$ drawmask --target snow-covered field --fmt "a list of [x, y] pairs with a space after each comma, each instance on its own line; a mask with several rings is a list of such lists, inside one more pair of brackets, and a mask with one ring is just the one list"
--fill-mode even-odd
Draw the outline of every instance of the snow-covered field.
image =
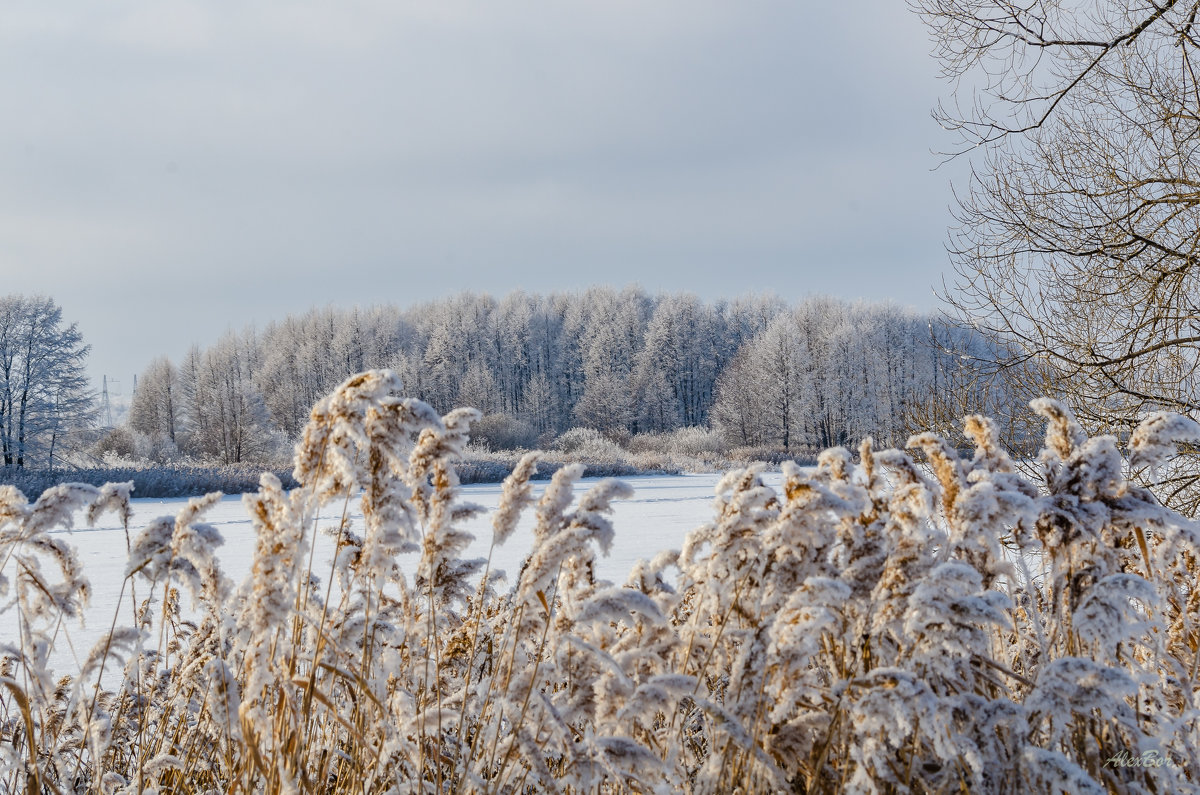
[[[712, 518], [713, 489], [721, 476], [709, 473], [672, 476], [644, 476], [621, 478], [635, 488], [633, 499], [616, 502], [613, 518], [615, 538], [611, 554], [599, 562], [598, 576], [620, 584], [636, 562], [669, 548], [678, 549], [689, 531]], [[71, 531], [61, 531], [77, 549], [85, 573], [93, 589], [83, 628], [76, 624], [63, 627], [51, 662], [61, 674], [77, 670], [73, 656], [83, 657], [94, 641], [109, 629], [121, 592], [126, 559], [126, 542], [123, 531], [112, 515], [105, 515], [94, 528], [81, 527]], [[225, 541], [217, 554], [227, 575], [237, 583], [249, 573], [256, 538], [239, 496], [226, 496], [207, 515], [207, 521], [218, 527]], [[484, 506], [488, 510], [464, 525], [476, 538], [464, 557], [486, 558], [491, 541], [491, 511], [499, 504], [501, 484], [475, 484], [462, 487], [462, 499]], [[515, 534], [493, 554], [493, 569], [501, 569], [514, 579], [531, 545], [533, 516], [528, 510]], [[156, 517], [175, 514], [188, 500], [135, 499], [131, 536]], [[333, 541], [322, 533], [317, 539], [315, 572], [323, 572], [329, 560]], [[16, 639], [15, 609], [0, 612], [0, 637]], [[336, 524], [341, 512], [332, 506], [323, 513], [321, 528]], [[348, 507], [355, 529], [361, 533], [361, 512], [353, 501]], [[128, 593], [119, 618], [120, 624], [132, 624]], [[583, 478], [576, 489], [577, 496], [599, 480], [594, 478]], [[779, 486], [781, 474], [769, 473], [765, 479], [769, 485]], [[534, 494], [540, 494], [549, 481], [536, 482]], [[415, 555], [407, 557], [413, 571]]]

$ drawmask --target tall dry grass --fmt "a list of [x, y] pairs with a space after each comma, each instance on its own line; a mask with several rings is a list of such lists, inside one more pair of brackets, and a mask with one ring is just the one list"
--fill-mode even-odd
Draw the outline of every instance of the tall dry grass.
[[[0, 649], [0, 787], [12, 792], [795, 792], [1189, 792], [1199, 790], [1197, 527], [1130, 482], [1112, 438], [1086, 439], [1066, 409], [1049, 400], [1035, 405], [1049, 420], [1041, 483], [1017, 473], [986, 418], [966, 419], [977, 452], [966, 460], [933, 434], [913, 437], [928, 466], [897, 450], [827, 450], [812, 473], [787, 464], [781, 491], [765, 487], [758, 466], [728, 473], [717, 488], [713, 520], [687, 536], [681, 551], [665, 551], [638, 565], [623, 585], [596, 580], [594, 562], [611, 544], [610, 507], [629, 487], [606, 480], [577, 496], [578, 464], [561, 467], [539, 497], [530, 485], [538, 456], [527, 455], [506, 482], [493, 521], [493, 545], [505, 544], [521, 516], [533, 512], [534, 546], [508, 588], [494, 577], [488, 560], [464, 560], [463, 520], [481, 510], [461, 500], [454, 465], [477, 413], [466, 408], [441, 417], [419, 400], [403, 399], [395, 375], [376, 370], [353, 377], [316, 406], [295, 456], [296, 489], [286, 492], [271, 474], [243, 501], [258, 534], [251, 574], [240, 584], [229, 583], [214, 556], [221, 536], [203, 517], [218, 495], [192, 500], [178, 516], [129, 529], [129, 485], [55, 486], [31, 504], [12, 487], [0, 489], [0, 589], [20, 628]], [[109, 510], [124, 519], [130, 544], [121, 605], [82, 668], [63, 677], [47, 662], [88, 598], [88, 583], [70, 546], [48, 531]], [[1156, 414], [1133, 435], [1130, 463], [1140, 467], [1164, 462], [1175, 438], [1197, 436], [1200, 426], [1178, 417]], [[334, 533], [338, 551], [327, 568], [313, 558], [314, 533]], [[332, 529], [318, 526], [318, 510], [332, 506], [344, 516]], [[346, 522], [348, 502], [361, 494], [362, 527]]]

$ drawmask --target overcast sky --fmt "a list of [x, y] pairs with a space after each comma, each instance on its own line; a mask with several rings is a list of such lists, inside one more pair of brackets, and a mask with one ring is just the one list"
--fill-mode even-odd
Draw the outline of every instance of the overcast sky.
[[315, 305], [404, 304], [469, 289], [500, 295], [516, 288], [539, 292], [636, 283], [651, 291], [689, 290], [707, 299], [768, 290], [792, 299], [815, 293], [882, 299], [932, 309], [944, 267], [951, 179], [963, 175], [963, 163], [938, 170], [932, 150], [948, 143], [928, 112], [943, 91], [922, 25], [899, 0], [836, 3], [681, 0], [337, 2], [122, 0], [47, 3], [25, 0], [5, 4], [0, 35], [0, 292], [43, 293], [55, 298], [93, 346], [91, 372], [130, 381], [154, 355], [179, 357], [193, 340], [207, 346], [228, 328], [268, 322]]

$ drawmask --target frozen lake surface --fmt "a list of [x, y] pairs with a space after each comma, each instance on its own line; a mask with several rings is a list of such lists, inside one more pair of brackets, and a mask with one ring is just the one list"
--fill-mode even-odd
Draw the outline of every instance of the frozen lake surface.
[[[616, 534], [610, 556], [598, 560], [597, 576], [621, 584], [637, 560], [650, 558], [663, 549], [680, 549], [687, 532], [713, 519], [713, 490], [721, 476], [716, 474], [668, 476], [640, 476], [619, 478], [634, 488], [633, 498], [615, 502], [612, 519]], [[59, 634], [52, 660], [57, 671], [68, 674], [78, 670], [73, 658], [83, 658], [92, 644], [109, 629], [120, 598], [127, 557], [125, 533], [112, 515], [105, 515], [94, 527], [58, 532], [77, 548], [83, 569], [92, 586], [92, 597], [82, 629], [77, 622], [69, 622]], [[224, 571], [236, 584], [250, 572], [256, 535], [239, 496], [226, 496], [206, 514], [206, 521], [218, 527], [225, 541], [217, 552]], [[499, 503], [501, 484], [474, 484], [461, 487], [462, 500], [482, 505], [488, 510], [462, 525], [476, 537], [464, 557], [486, 559], [492, 536], [491, 513]], [[494, 552], [492, 568], [506, 571], [514, 579], [524, 558], [530, 550], [534, 520], [531, 506], [511, 538]], [[184, 499], [135, 499], [130, 531], [133, 536], [157, 516], [174, 516], [188, 501]], [[325, 579], [333, 540], [319, 533], [313, 570]], [[0, 637], [9, 642], [16, 642], [16, 614], [10, 609], [0, 615]], [[323, 511], [320, 527], [335, 525], [342, 512], [332, 506]], [[353, 500], [349, 511], [355, 532], [362, 533], [361, 513]], [[129, 597], [125, 595], [118, 624], [131, 625]], [[576, 498], [600, 479], [586, 477], [576, 485]], [[778, 473], [765, 474], [767, 484], [778, 487], [783, 477]], [[406, 573], [415, 570], [416, 554], [406, 556]], [[534, 482], [534, 497], [539, 497], [549, 481]]]

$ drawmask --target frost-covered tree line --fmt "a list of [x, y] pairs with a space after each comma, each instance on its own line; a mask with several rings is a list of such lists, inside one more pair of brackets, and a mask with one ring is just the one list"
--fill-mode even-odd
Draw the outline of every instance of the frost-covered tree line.
[[692, 427], [712, 428], [730, 446], [808, 453], [869, 434], [887, 444], [900, 444], [914, 427], [938, 426], [933, 395], [954, 393], [972, 409], [1005, 416], [1011, 396], [996, 385], [971, 385], [969, 351], [986, 349], [988, 341], [926, 315], [892, 305], [813, 298], [791, 305], [772, 295], [706, 302], [687, 294], [650, 295], [639, 289], [592, 288], [585, 292], [542, 295], [514, 292], [500, 299], [469, 292], [407, 308], [317, 309], [254, 329], [228, 333], [208, 349], [193, 347], [180, 363], [158, 358], [144, 371], [130, 409], [129, 429], [137, 435], [141, 455], [162, 459], [176, 453], [223, 462], [250, 461], [291, 444], [308, 419], [310, 406], [351, 373], [383, 366], [398, 372], [413, 393], [442, 412], [462, 405], [477, 407], [484, 415], [474, 437], [496, 448], [532, 447], [577, 426], [595, 429], [616, 440]]

